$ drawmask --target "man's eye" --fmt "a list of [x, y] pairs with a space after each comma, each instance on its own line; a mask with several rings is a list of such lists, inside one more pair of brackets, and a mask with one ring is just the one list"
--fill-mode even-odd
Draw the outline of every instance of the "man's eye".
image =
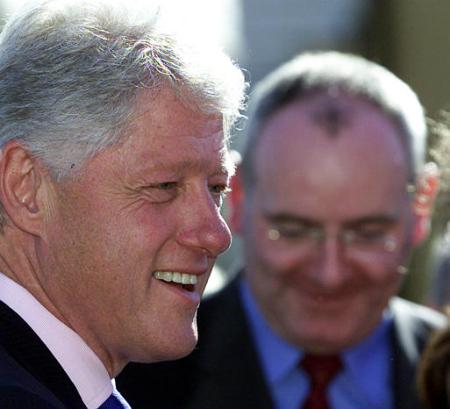
[[230, 192], [231, 190], [228, 185], [224, 184], [214, 184], [216, 185], [211, 185], [209, 189], [215, 199], [216, 202], [218, 206], [221, 206], [226, 195], [226, 194]]
[[376, 229], [370, 228], [372, 229], [366, 229], [352, 230], [348, 231], [346, 235], [349, 241], [356, 243], [367, 244], [376, 243], [385, 239], [387, 234], [384, 229]]
[[155, 183], [144, 187], [143, 190], [145, 192], [145, 196], [152, 202], [157, 203], [164, 203], [169, 201], [175, 198], [177, 194], [178, 182], [161, 182], [159, 183]]
[[279, 233], [280, 237], [288, 239], [305, 239], [314, 238], [318, 231], [317, 229], [307, 226], [300, 224], [293, 224], [291, 225], [287, 224], [282, 225], [278, 225], [274, 227]]
[[150, 185], [150, 188], [157, 189], [165, 190], [169, 190], [173, 189], [177, 187], [177, 183], [175, 182], [161, 182], [163, 183], [159, 183], [152, 185]]
[[229, 185], [218, 184], [216, 185], [214, 185], [210, 186], [210, 189], [213, 194], [222, 195], [224, 195], [231, 191], [231, 189], [227, 186]]

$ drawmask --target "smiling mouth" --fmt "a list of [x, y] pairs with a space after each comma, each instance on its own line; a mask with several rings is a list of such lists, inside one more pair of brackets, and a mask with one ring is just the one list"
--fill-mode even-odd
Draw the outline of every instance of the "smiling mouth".
[[157, 279], [173, 285], [178, 286], [188, 291], [193, 292], [198, 281], [197, 275], [190, 274], [186, 273], [161, 271], [153, 272], [153, 277]]

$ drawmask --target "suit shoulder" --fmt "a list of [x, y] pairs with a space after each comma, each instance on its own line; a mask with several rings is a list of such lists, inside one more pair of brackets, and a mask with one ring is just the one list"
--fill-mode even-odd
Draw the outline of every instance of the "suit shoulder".
[[44, 398], [33, 392], [17, 385], [0, 385], [0, 408], [5, 409], [15, 409], [19, 408], [24, 409], [60, 409], [49, 402]]
[[0, 409], [16, 408], [31, 409], [64, 409], [64, 406], [45, 385], [41, 383], [4, 350], [0, 344]]
[[423, 348], [432, 333], [441, 329], [448, 325], [448, 320], [444, 315], [430, 308], [400, 298], [396, 298], [390, 302], [390, 309], [393, 314], [395, 332], [398, 342], [408, 350], [410, 356], [417, 356]]
[[431, 330], [442, 328], [449, 323], [445, 315], [428, 307], [418, 304], [396, 297], [391, 301], [390, 306], [393, 313], [396, 318], [413, 322], [417, 325], [423, 326]]

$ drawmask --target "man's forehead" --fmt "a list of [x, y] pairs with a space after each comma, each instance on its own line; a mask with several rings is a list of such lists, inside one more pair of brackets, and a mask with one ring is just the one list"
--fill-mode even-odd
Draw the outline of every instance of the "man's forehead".
[[169, 87], [163, 87], [155, 93], [144, 92], [139, 96], [134, 123], [134, 129], [145, 133], [149, 128], [149, 124], [158, 129], [158, 135], [170, 137], [173, 133], [191, 137], [201, 137], [213, 135], [220, 135], [223, 131], [223, 118], [221, 113], [217, 112], [213, 113], [203, 112], [194, 101], [190, 102], [189, 98], [183, 99], [178, 95]]
[[310, 109], [309, 116], [312, 123], [323, 129], [326, 135], [333, 137], [338, 136], [343, 129], [350, 126], [354, 112], [351, 106], [342, 103], [338, 98], [337, 97], [324, 99], [314, 106], [309, 107]]
[[172, 122], [170, 112], [166, 112], [164, 120], [148, 112], [139, 117], [131, 127], [121, 143], [106, 150], [102, 156], [109, 155], [118, 171], [125, 170], [128, 175], [145, 179], [152, 175], [172, 175], [190, 172], [199, 172], [210, 175], [231, 173], [233, 169], [224, 135], [222, 129], [222, 123], [216, 117], [200, 116], [191, 121], [188, 109], [174, 114]]
[[[405, 196], [408, 173], [407, 158], [405, 150], [398, 137], [398, 132], [393, 123], [370, 104], [365, 104], [364, 109], [357, 107], [358, 113], [347, 120], [343, 111], [343, 123], [338, 135], [330, 138], [328, 130], [317, 124], [314, 117], [308, 114], [323, 111], [306, 108], [301, 115], [296, 115], [304, 105], [291, 107], [291, 111], [283, 113], [271, 121], [265, 129], [266, 135], [262, 135], [262, 139], [254, 165], [257, 189], [264, 195], [264, 200], [279, 200], [282, 205], [294, 209], [300, 203], [309, 209], [318, 209], [321, 205], [327, 213], [331, 210], [322, 203], [328, 203], [332, 210], [342, 205], [344, 210], [350, 211], [353, 205], [357, 212], [377, 212], [392, 204], [393, 208]], [[313, 105], [313, 108], [322, 108], [321, 104]]]
[[210, 172], [219, 173], [230, 173], [234, 169], [234, 165], [226, 148], [216, 151], [217, 155], [207, 157], [200, 155], [190, 155], [185, 157], [181, 156], [173, 156], [163, 160], [155, 156], [152, 157], [152, 161], [148, 165], [149, 168], [164, 169], [171, 169], [179, 171], [200, 170], [204, 170], [209, 169]]
[[305, 95], [282, 106], [267, 117], [263, 129], [279, 116], [285, 114], [290, 111], [294, 111], [297, 116], [304, 118], [305, 122], [309, 122], [311, 126], [319, 127], [325, 131], [328, 136], [336, 136], [342, 130], [352, 125], [353, 119], [364, 113], [368, 110], [374, 111], [381, 117], [396, 127], [397, 123], [393, 120], [391, 116], [377, 105], [366, 98], [338, 89], [331, 88], [327, 90], [319, 90], [310, 94]]
[[196, 173], [204, 173], [210, 175], [233, 175], [235, 167], [228, 150], [225, 144], [220, 145], [222, 146], [206, 150], [196, 150], [195, 148], [190, 151], [186, 150], [176, 151], [171, 152], [170, 149], [162, 152], [159, 150], [155, 151], [149, 150], [142, 157], [143, 159], [135, 162], [135, 172], [145, 174], [152, 174], [158, 172], [167, 172], [179, 174]]
[[334, 148], [344, 144], [370, 147], [372, 145], [401, 146], [402, 156], [407, 153], [403, 138], [396, 124], [389, 115], [372, 103], [361, 98], [343, 94], [331, 95], [319, 93], [291, 103], [273, 114], [262, 128], [259, 143], [263, 145], [270, 151], [276, 147], [286, 145], [289, 150], [295, 150], [304, 151], [313, 146], [317, 148]]

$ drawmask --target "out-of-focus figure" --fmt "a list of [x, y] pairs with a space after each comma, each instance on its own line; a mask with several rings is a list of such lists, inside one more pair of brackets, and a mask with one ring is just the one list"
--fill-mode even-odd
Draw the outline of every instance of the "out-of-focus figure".
[[[356, 56], [334, 52], [302, 54], [278, 68], [257, 85], [251, 99], [242, 161], [232, 182], [230, 222], [234, 232], [242, 237], [244, 248], [244, 263], [236, 278], [222, 290], [206, 300], [199, 310], [199, 345], [190, 356], [178, 362], [150, 365], [132, 365], [125, 370], [118, 383], [136, 408], [158, 407], [176, 409], [213, 408], [217, 409], [380, 408], [420, 408], [415, 382], [415, 369], [425, 342], [433, 330], [445, 325], [445, 318], [438, 312], [396, 297], [407, 272], [406, 263], [412, 250], [426, 238], [439, 179], [436, 165], [425, 161], [426, 124], [422, 106], [411, 88], [382, 66]], [[178, 386], [171, 394], [162, 392], [162, 382]], [[159, 393], [145, 394], [147, 385], [157, 386]]]

